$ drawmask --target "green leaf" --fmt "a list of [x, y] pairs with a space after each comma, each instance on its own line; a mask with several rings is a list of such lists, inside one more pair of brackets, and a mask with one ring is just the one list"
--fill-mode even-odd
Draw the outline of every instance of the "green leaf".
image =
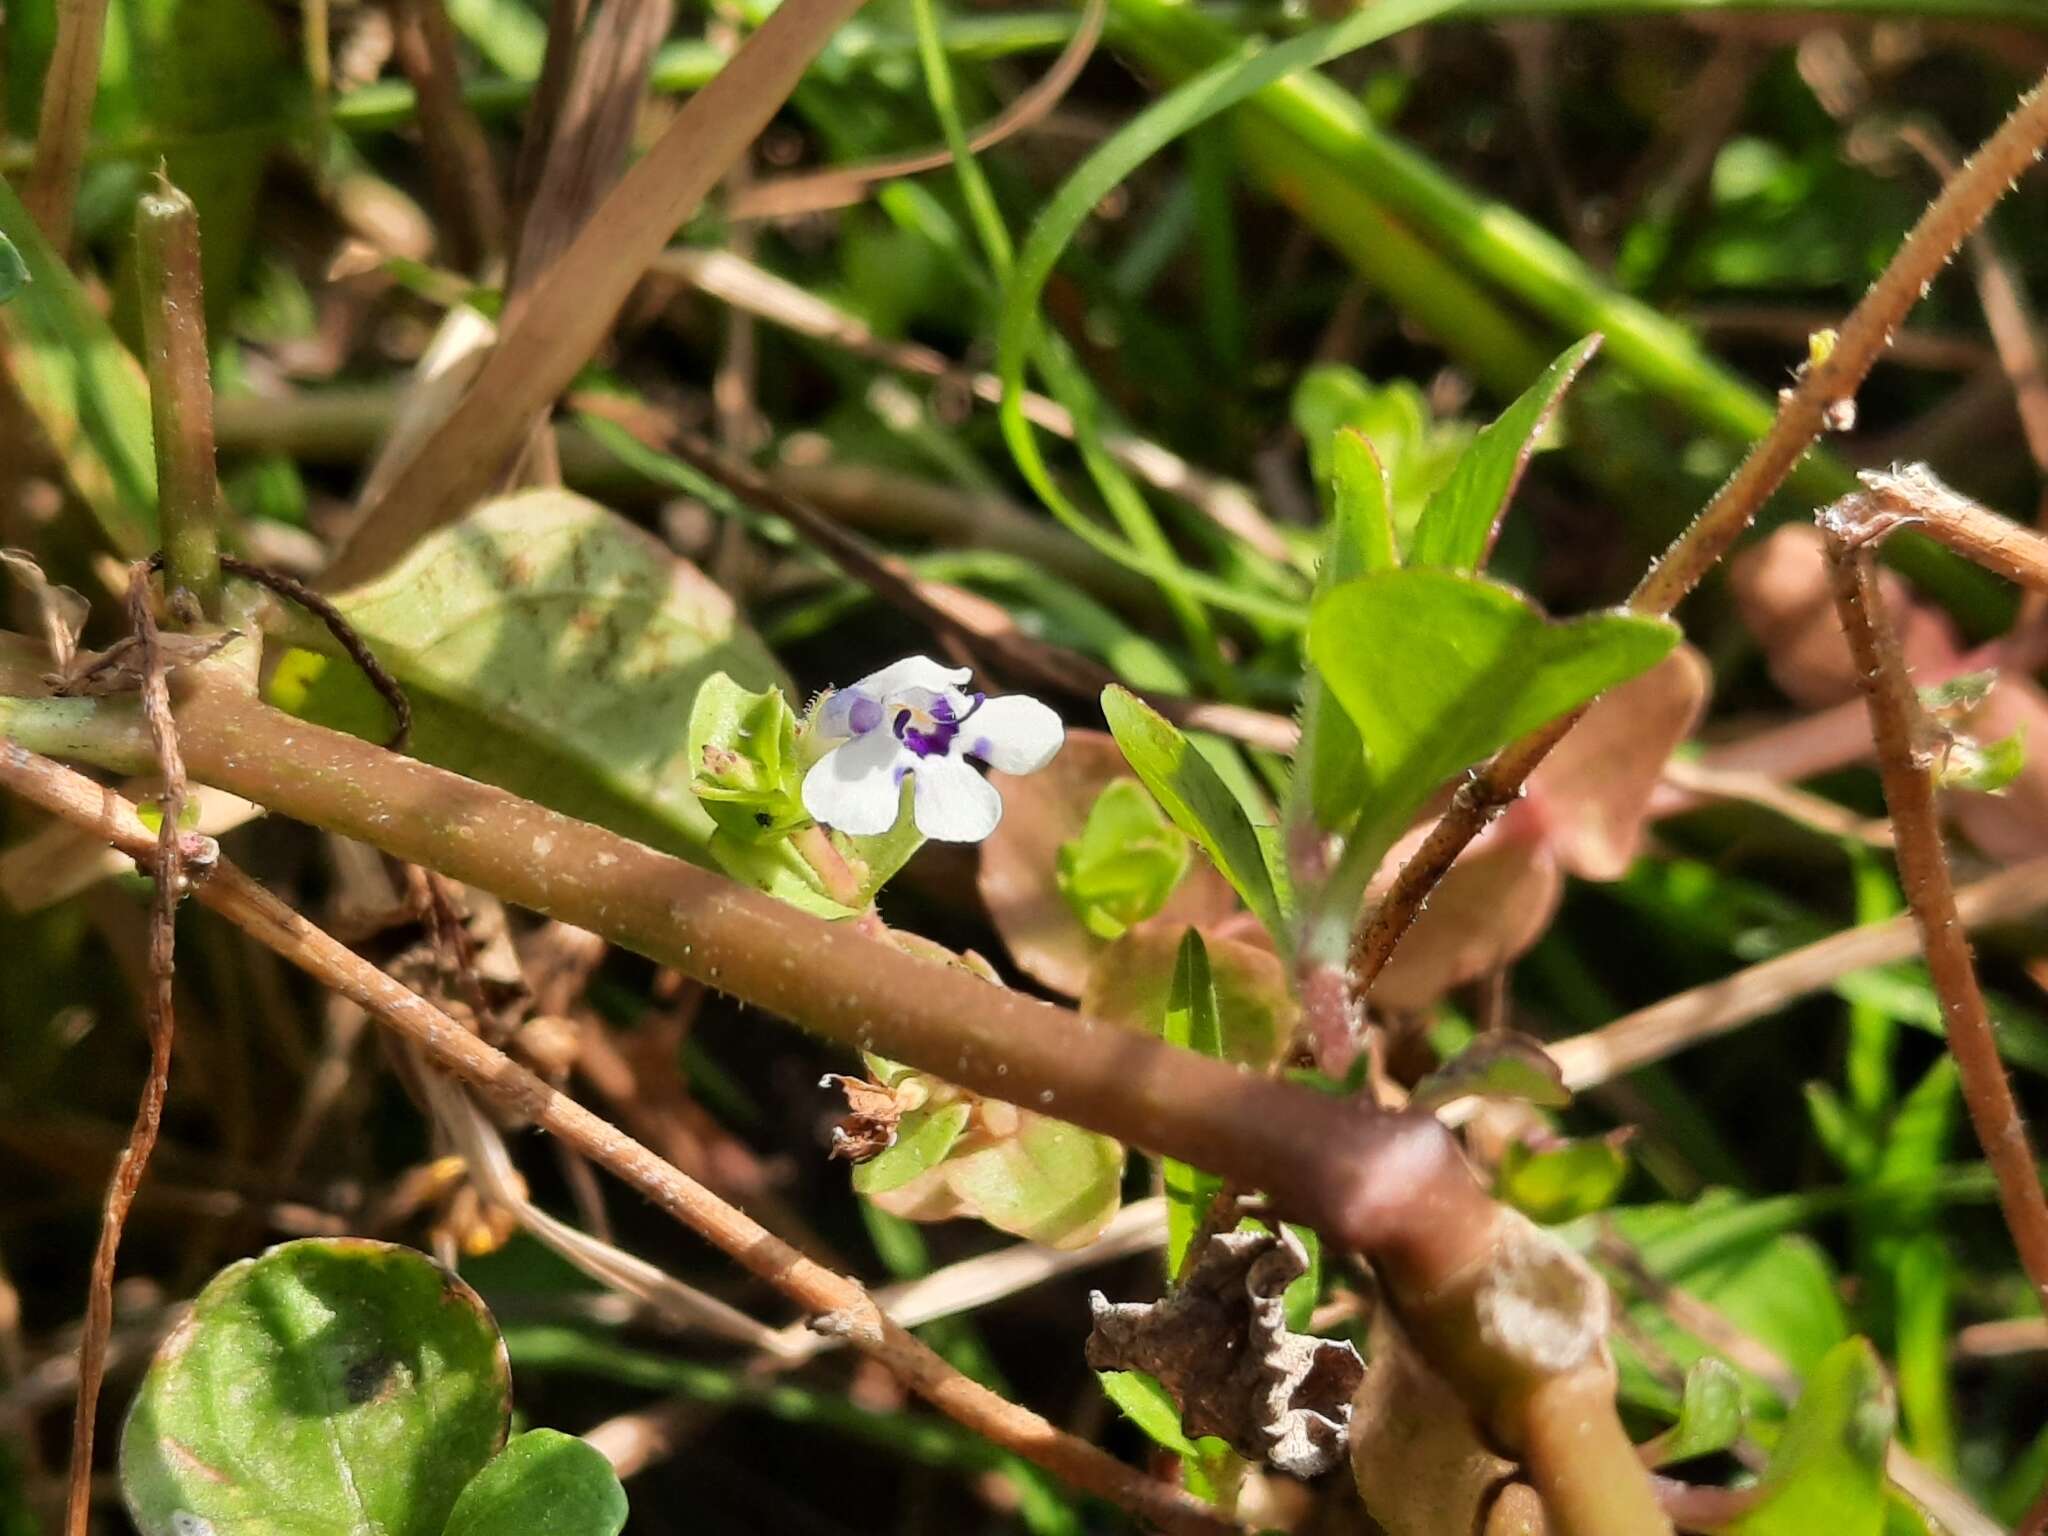
[[1136, 1371], [1104, 1371], [1097, 1374], [1105, 1394], [1115, 1406], [1156, 1444], [1185, 1458], [1191, 1459], [1199, 1457], [1198, 1445], [1182, 1430], [1179, 1406], [1161, 1383], [1147, 1373]]
[[2025, 732], [2023, 728], [1991, 742], [1982, 742], [1965, 735], [1953, 736], [1939, 756], [1935, 772], [1936, 782], [1942, 788], [1992, 793], [2003, 790], [2017, 778], [2026, 766]]
[[1472, 571], [1485, 561], [1500, 522], [1536, 444], [1567, 389], [1601, 343], [1594, 334], [1567, 350], [1491, 424], [1479, 432], [1444, 485], [1431, 496], [1420, 518], [1405, 562], [1412, 566]]
[[414, 1250], [362, 1239], [310, 1239], [283, 1245], [222, 1270], [201, 1292], [188, 1317], [160, 1346], [129, 1417], [120, 1452], [120, 1479], [141, 1536], [190, 1536], [207, 1530], [286, 1536], [439, 1536], [464, 1488], [504, 1443], [509, 1417], [510, 1371], [496, 1326], [479, 1298], [459, 1279]]
[[1339, 586], [1316, 601], [1310, 624], [1309, 655], [1357, 728], [1365, 749], [1366, 806], [1377, 837], [1391, 841], [1440, 784], [1514, 740], [1656, 664], [1676, 643], [1680, 632], [1667, 621], [1617, 611], [1551, 623], [1517, 592], [1482, 578], [1443, 571], [1405, 569], [1374, 574]]
[[796, 743], [796, 720], [785, 693], [778, 687], [750, 691], [721, 670], [703, 681], [689, 715], [687, 750], [692, 792], [724, 833], [743, 842], [770, 841], [809, 820], [801, 802], [801, 772]]
[[1741, 1380], [1733, 1368], [1718, 1358], [1708, 1357], [1697, 1361], [1686, 1374], [1677, 1422], [1644, 1447], [1645, 1459], [1659, 1467], [1721, 1452], [1735, 1443], [1743, 1431], [1746, 1414]]
[[4, 235], [0, 235], [0, 305], [12, 299], [21, 288], [32, 280], [26, 263], [17, 248]]
[[1112, 941], [1130, 927], [1159, 912], [1185, 874], [1190, 860], [1189, 840], [1167, 820], [1150, 794], [1136, 780], [1118, 779], [1105, 787], [1090, 809], [1080, 834], [1060, 846], [1055, 869], [1056, 886], [1077, 918], [1098, 938]]
[[1107, 723], [1127, 761], [1170, 818], [1200, 846], [1253, 912], [1278, 937], [1283, 931], [1282, 905], [1261, 839], [1246, 809], [1183, 733], [1129, 691], [1113, 685], [1103, 691], [1102, 706]]
[[1120, 1206], [1124, 1147], [1112, 1139], [1042, 1115], [1026, 1114], [1016, 1135], [950, 1162], [946, 1171], [954, 1192], [971, 1203], [985, 1221], [1004, 1231], [1051, 1246], [1072, 1248], [1092, 1239]]
[[1462, 1098], [1474, 1096], [1515, 1099], [1545, 1107], [1560, 1108], [1571, 1101], [1557, 1065], [1534, 1039], [1517, 1033], [1501, 1032], [1482, 1035], [1452, 1060], [1425, 1076], [1410, 1092], [1410, 1106], [1419, 1109], [1436, 1109]]
[[1896, 1416], [1892, 1396], [1881, 1364], [1868, 1341], [1858, 1338], [1837, 1345], [1810, 1373], [1762, 1477], [1760, 1503], [1724, 1528], [1731, 1536], [1807, 1536], [1822, 1530], [1833, 1536], [1879, 1536], [1885, 1522], [1885, 1458]]
[[[1185, 931], [1176, 959], [1163, 1020], [1162, 1036], [1167, 1042], [1217, 1059], [1225, 1054], [1215, 986], [1207, 949], [1198, 930], [1191, 927]], [[1162, 1159], [1162, 1184], [1168, 1204], [1167, 1272], [1170, 1279], [1179, 1277], [1189, 1246], [1222, 1184], [1221, 1178], [1176, 1159]]]
[[1504, 1150], [1497, 1176], [1496, 1194], [1538, 1223], [1557, 1224], [1606, 1208], [1618, 1194], [1629, 1172], [1629, 1159], [1620, 1137], [1569, 1140], [1537, 1150], [1518, 1140], [1510, 1142]]
[[899, 1124], [896, 1141], [877, 1156], [855, 1167], [852, 1182], [856, 1192], [872, 1195], [895, 1190], [943, 1161], [959, 1140], [973, 1111], [970, 1103], [961, 1100], [937, 1106], [930, 1106], [907, 1113]]
[[1370, 439], [1356, 430], [1345, 428], [1336, 433], [1332, 448], [1332, 513], [1329, 543], [1316, 583], [1319, 593], [1350, 579], [1396, 568], [1401, 562], [1396, 544], [1390, 490], [1382, 463]]
[[[409, 693], [417, 719], [411, 753], [747, 881], [816, 911], [840, 916], [786, 844], [753, 845], [724, 834], [692, 790], [688, 729], [698, 691], [720, 672], [742, 689], [784, 689], [787, 682], [767, 648], [748, 630], [723, 592], [655, 539], [597, 504], [561, 490], [536, 490], [491, 502], [422, 540], [391, 570], [336, 598], [343, 613]], [[351, 664], [337, 657], [302, 653], [287, 658], [272, 680], [272, 701], [302, 716], [378, 740], [390, 729], [384, 708]], [[331, 643], [316, 626], [300, 622], [292, 638], [325, 651]]]
[[619, 1536], [628, 1515], [627, 1497], [612, 1466], [601, 1453], [581, 1439], [552, 1430], [538, 1428], [515, 1437], [461, 1492], [442, 1536], [498, 1536], [515, 1532], [522, 1536]]
[[1292, 420], [1308, 446], [1312, 474], [1319, 485], [1331, 485], [1334, 499], [1342, 493], [1344, 439], [1353, 434], [1369, 442], [1385, 487], [1390, 531], [1396, 557], [1410, 546], [1426, 503], [1448, 478], [1475, 435], [1475, 427], [1462, 419], [1437, 419], [1419, 388], [1410, 380], [1373, 381], [1348, 366], [1324, 365], [1308, 369], [1297, 384], [1292, 403]]
[[157, 548], [156, 477], [148, 386], [141, 368], [117, 338], [6, 182], [0, 179], [0, 237], [9, 240], [30, 278], [0, 310], [0, 360], [61, 462], [72, 489], [93, 514], [107, 543], [122, 556], [137, 559]]

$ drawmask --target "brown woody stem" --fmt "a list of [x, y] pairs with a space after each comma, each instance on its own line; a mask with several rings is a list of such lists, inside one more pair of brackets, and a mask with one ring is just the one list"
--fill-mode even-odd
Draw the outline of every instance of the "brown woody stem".
[[1957, 906], [1941, 833], [1931, 755], [1924, 747], [1917, 701], [1885, 612], [1864, 519], [1867, 508], [1851, 507], [1821, 514], [1836, 606], [1868, 705], [1885, 799], [1895, 830], [1897, 860], [1906, 897], [1915, 918], [1973, 1127], [1998, 1182], [2001, 1206], [2038, 1302], [2048, 1309], [2048, 1201], [1998, 1050]]
[[[1723, 556], [1826, 428], [1831, 414], [1852, 403], [1864, 379], [1927, 287], [2020, 176], [2034, 165], [2048, 136], [2048, 78], [2022, 98], [2000, 128], [1947, 183], [1907, 236], [1894, 258], [1845, 321], [1831, 347], [1803, 370], [1797, 384], [1785, 393], [1771, 429], [1671, 548], [1651, 567], [1630, 597], [1628, 606], [1640, 613], [1668, 615]], [[1437, 883], [1494, 815], [1518, 796], [1527, 777], [1577, 720], [1572, 714], [1511, 745], [1460, 787], [1448, 809], [1358, 933], [1349, 959], [1352, 996], [1363, 1000]]]
[[213, 416], [197, 212], [187, 195], [160, 176], [156, 186], [139, 197], [136, 218], [137, 267], [145, 366], [149, 380], [167, 594], [174, 615], [189, 598], [207, 622], [220, 622], [222, 594]]
[[2048, 537], [1988, 509], [1951, 490], [1922, 465], [1894, 471], [1865, 471], [1860, 477], [1868, 494], [1845, 499], [1829, 512], [1838, 519], [1857, 518], [1856, 535], [1875, 544], [1896, 530], [1910, 525], [1977, 564], [2038, 593], [2048, 593]]
[[[1240, 1529], [1179, 1489], [1144, 1475], [964, 1376], [904, 1328], [888, 1320], [860, 1284], [818, 1264], [646, 1148], [474, 1035], [445, 1013], [335, 940], [233, 865], [222, 860], [198, 892], [200, 900], [271, 949], [359, 1005], [437, 1066], [470, 1085], [496, 1105], [533, 1122], [622, 1179], [663, 1210], [884, 1364], [909, 1386], [949, 1416], [1080, 1488], [1111, 1500], [1167, 1532], [1220, 1536]], [[129, 804], [90, 780], [8, 742], [0, 741], [0, 784], [137, 858], [151, 857], [156, 841]]]

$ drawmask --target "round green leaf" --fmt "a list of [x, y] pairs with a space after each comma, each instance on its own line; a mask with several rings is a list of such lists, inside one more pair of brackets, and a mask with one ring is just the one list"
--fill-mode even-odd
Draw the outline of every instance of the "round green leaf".
[[411, 1249], [361, 1239], [316, 1239], [287, 1243], [218, 1273], [158, 1352], [128, 1419], [121, 1449], [121, 1477], [132, 1518], [146, 1536], [439, 1536], [461, 1491], [503, 1444], [509, 1421], [510, 1369], [496, 1325], [479, 1297], [457, 1277]]
[[615, 1472], [603, 1455], [581, 1439], [548, 1429], [536, 1429], [515, 1437], [461, 1492], [442, 1536], [496, 1536], [512, 1532], [522, 1536], [617, 1536], [625, 1524], [629, 1504]]

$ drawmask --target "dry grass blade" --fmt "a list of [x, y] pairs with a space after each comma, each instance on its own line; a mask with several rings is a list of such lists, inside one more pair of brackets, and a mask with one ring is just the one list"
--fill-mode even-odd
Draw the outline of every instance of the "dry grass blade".
[[2001, 1206], [2038, 1303], [2048, 1308], [2048, 1201], [2000, 1055], [1958, 908], [1942, 838], [1931, 754], [1927, 751], [1917, 700], [1886, 616], [1871, 549], [1856, 515], [1821, 514], [1836, 601], [1870, 711], [1886, 805], [1894, 825], [1899, 872], [1941, 1007], [1964, 1098], [1978, 1141], [1999, 1182]]
[[496, 344], [458, 405], [422, 443], [364, 519], [328, 574], [330, 585], [345, 586], [381, 569], [430, 529], [459, 515], [498, 480], [539, 419], [598, 347], [628, 296], [668, 241], [758, 135], [838, 25], [859, 8], [860, 0], [790, 0], [773, 14], [708, 85], [689, 100], [649, 152], [633, 166], [567, 248], [508, 310]]
[[107, 0], [63, 0], [58, 9], [56, 44], [43, 83], [36, 147], [24, 200], [53, 249], [61, 255], [70, 245], [75, 201], [96, 97], [104, 42]]
[[[962, 1375], [906, 1330], [888, 1321], [858, 1283], [820, 1266], [639, 1144], [462, 1027], [440, 1010], [340, 944], [225, 860], [198, 891], [202, 902], [337, 992], [351, 998], [435, 1065], [510, 1112], [529, 1119], [628, 1183], [656, 1205], [809, 1311], [856, 1347], [876, 1357], [914, 1391], [964, 1425], [1084, 1490], [1110, 1500], [1165, 1531], [1193, 1536], [1221, 1536], [1241, 1529], [1175, 1486], [1149, 1478]], [[0, 746], [0, 783], [63, 818], [93, 829], [131, 855], [145, 854], [153, 840], [132, 807], [73, 772], [9, 744]]]
[[[1917, 222], [1886, 268], [1844, 322], [1830, 349], [1803, 368], [1796, 384], [1785, 392], [1771, 429], [1671, 548], [1653, 564], [1628, 600], [1635, 612], [1668, 615], [1733, 545], [1794, 467], [1845, 407], [1852, 408], [1856, 393], [1915, 303], [1998, 202], [2038, 160], [2048, 139], [2048, 78], [2024, 95], [1998, 130], [1950, 180]], [[1460, 785], [1450, 807], [1357, 933], [1349, 963], [1348, 986], [1354, 999], [1363, 999], [1434, 888], [1469, 843], [1518, 793], [1528, 776], [1577, 721], [1571, 714], [1517, 742]]]
[[506, 220], [488, 144], [464, 99], [452, 31], [442, 0], [393, 0], [393, 38], [397, 56], [416, 92], [425, 158], [448, 234], [452, 263], [466, 271], [480, 271], [484, 262], [504, 248]]
[[[1545, 1046], [1546, 1052], [1560, 1066], [1566, 1085], [1576, 1091], [1596, 1086], [1749, 1024], [1852, 973], [1908, 959], [1920, 948], [1913, 919], [1902, 916], [1847, 930], [1637, 1010], [1595, 1030]], [[1956, 892], [1957, 918], [1966, 931], [2013, 921], [2048, 907], [2048, 858], [2017, 865]]]

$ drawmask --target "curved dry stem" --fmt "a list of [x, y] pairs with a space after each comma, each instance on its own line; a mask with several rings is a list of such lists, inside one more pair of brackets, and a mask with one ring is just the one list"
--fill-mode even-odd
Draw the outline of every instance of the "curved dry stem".
[[[1630, 596], [1629, 606], [1638, 612], [1668, 615], [1728, 550], [1824, 430], [1832, 414], [1851, 404], [1864, 379], [1927, 287], [2048, 144], [2048, 78], [2019, 101], [2002, 126], [1949, 181], [1910, 232], [1893, 259], [1843, 324], [1831, 350], [1804, 370], [1795, 386], [1784, 394], [1774, 425], [1679, 539], [1654, 564]], [[1459, 788], [1451, 805], [1355, 937], [1348, 970], [1353, 997], [1363, 999], [1438, 882], [1491, 818], [1518, 796], [1527, 777], [1577, 720], [1573, 714], [1510, 746]]]

